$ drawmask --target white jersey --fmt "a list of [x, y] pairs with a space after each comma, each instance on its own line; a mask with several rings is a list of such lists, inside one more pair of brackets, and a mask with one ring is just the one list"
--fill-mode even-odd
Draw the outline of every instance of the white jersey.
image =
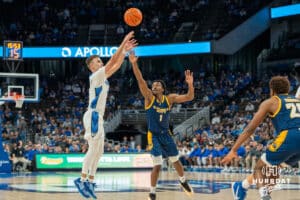
[[298, 98], [300, 98], [300, 86], [299, 86], [296, 93], [295, 97]]
[[109, 83], [106, 77], [105, 71], [105, 67], [101, 67], [89, 77], [90, 82], [89, 95], [89, 103], [88, 110], [94, 110], [98, 112], [100, 117], [103, 118], [105, 111], [107, 96], [109, 88]]

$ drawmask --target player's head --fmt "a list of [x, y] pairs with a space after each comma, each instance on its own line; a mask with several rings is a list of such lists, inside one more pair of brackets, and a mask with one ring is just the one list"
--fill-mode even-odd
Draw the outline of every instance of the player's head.
[[102, 61], [98, 55], [93, 55], [89, 57], [86, 60], [86, 64], [90, 71], [93, 72], [97, 71], [97, 70], [103, 66], [103, 62]]
[[164, 94], [166, 90], [166, 85], [164, 81], [162, 80], [154, 80], [152, 84], [152, 91], [153, 95], [155, 95]]
[[294, 71], [295, 77], [299, 85], [300, 83], [300, 62], [298, 62], [294, 64]]
[[288, 94], [290, 89], [290, 83], [287, 77], [285, 76], [276, 76], [272, 77], [269, 83], [270, 90], [270, 94], [271, 96], [279, 94]]

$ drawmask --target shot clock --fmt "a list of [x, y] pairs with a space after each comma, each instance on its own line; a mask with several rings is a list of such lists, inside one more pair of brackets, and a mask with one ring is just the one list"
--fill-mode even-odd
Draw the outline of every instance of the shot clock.
[[10, 60], [19, 61], [23, 60], [23, 42], [19, 41], [4, 41], [3, 50], [3, 59], [6, 60]]

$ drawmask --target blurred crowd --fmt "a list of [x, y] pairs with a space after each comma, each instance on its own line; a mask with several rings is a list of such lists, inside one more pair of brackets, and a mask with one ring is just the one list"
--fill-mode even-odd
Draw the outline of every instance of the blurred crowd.
[[[143, 13], [143, 22], [135, 31], [137, 32], [136, 37], [142, 43], [164, 43], [172, 41], [182, 22], [204, 23], [207, 19], [216, 17], [212, 11], [217, 9], [219, 13], [224, 13], [225, 20], [221, 18], [216, 20], [208, 27], [204, 26], [206, 31], [198, 29], [199, 32], [203, 31], [201, 39], [208, 40], [217, 39], [233, 27], [240, 23], [268, 2], [237, 0], [226, 0], [222, 1], [212, 0], [187, 0], [181, 1], [171, 0], [164, 2], [164, 6], [160, 6], [161, 2], [156, 0], [150, 1], [135, 0], [127, 1], [116, 0], [104, 1], [102, 6], [95, 0], [71, 0], [66, 3], [57, 1], [51, 1], [41, 0], [20, 2], [12, 0], [0, 1], [0, 11], [5, 18], [0, 19], [0, 40], [19, 40], [23, 41], [25, 45], [76, 45], [79, 41], [87, 44], [86, 34], [80, 35], [80, 26], [85, 27], [92, 24], [117, 25], [114, 35], [122, 36], [131, 29], [123, 22], [123, 14], [126, 9], [132, 7], [138, 7]], [[203, 9], [208, 10], [207, 16], [202, 15]]]

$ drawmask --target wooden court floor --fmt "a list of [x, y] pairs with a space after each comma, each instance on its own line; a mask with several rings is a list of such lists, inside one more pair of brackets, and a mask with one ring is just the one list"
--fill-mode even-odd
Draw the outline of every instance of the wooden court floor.
[[[39, 173], [31, 173], [7, 175], [0, 174], [0, 200], [75, 200], [84, 199], [77, 193], [72, 181], [79, 176], [79, 172], [41, 172]], [[192, 199], [197, 200], [217, 200], [215, 199], [229, 200], [233, 199], [230, 187], [231, 181], [242, 180], [247, 174], [219, 173], [189, 172], [186, 175], [195, 191], [193, 197], [188, 197], [180, 188], [177, 181], [177, 177], [176, 173], [166, 171], [161, 173], [160, 180], [157, 189], [157, 200], [188, 200]], [[96, 188], [98, 199], [109, 200], [147, 200], [150, 171], [129, 171], [113, 172], [107, 171], [101, 172], [97, 172], [96, 181], [98, 187]], [[280, 190], [277, 190], [272, 193], [273, 200], [300, 200], [300, 176], [285, 176], [284, 179], [289, 181], [289, 184], [282, 184]], [[259, 197], [256, 189], [249, 189], [248, 193], [247, 200], [258, 200]]]

